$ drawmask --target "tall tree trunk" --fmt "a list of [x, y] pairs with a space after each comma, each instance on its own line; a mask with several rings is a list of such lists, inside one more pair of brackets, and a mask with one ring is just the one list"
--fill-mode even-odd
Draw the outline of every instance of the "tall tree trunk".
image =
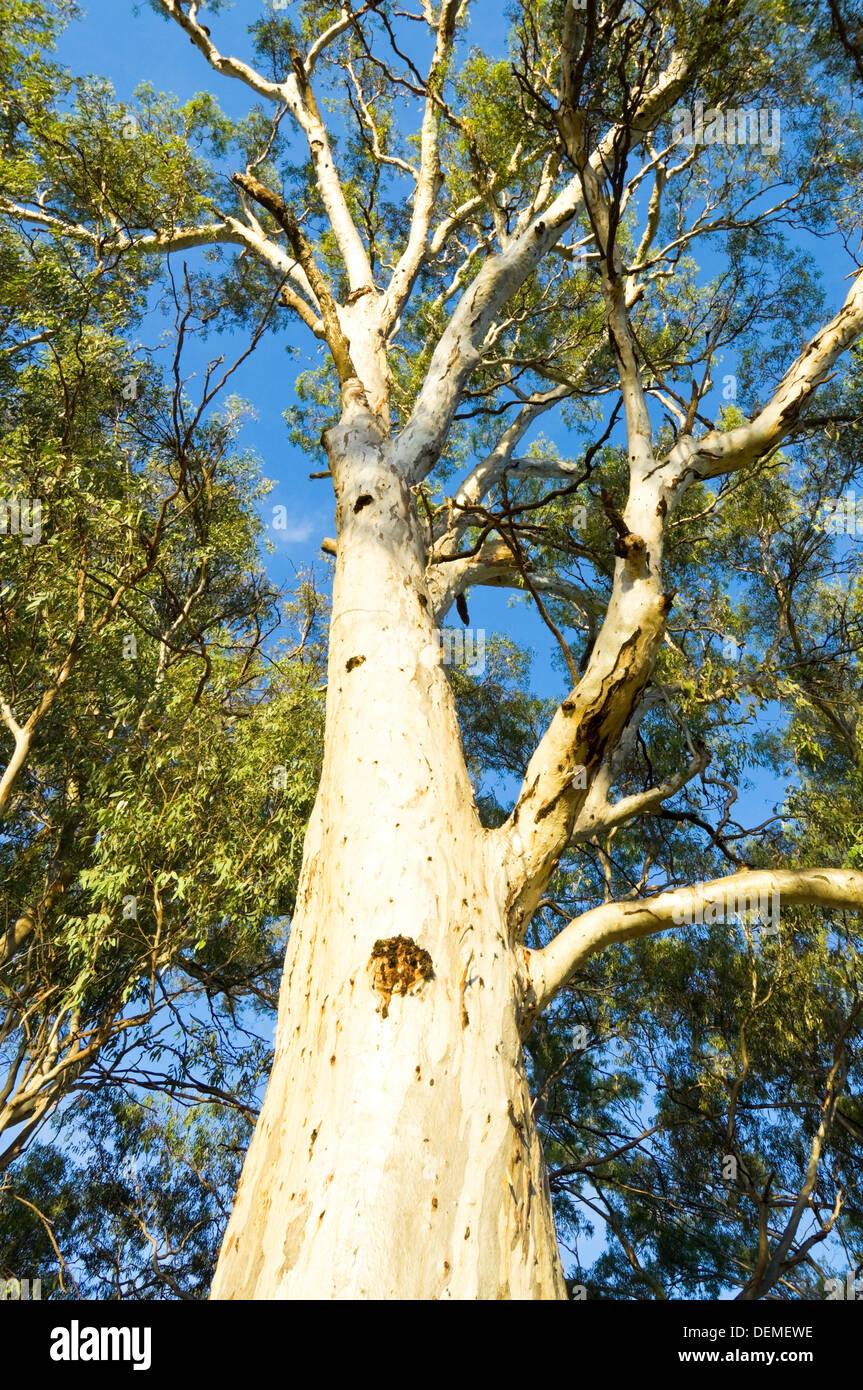
[[548, 1187], [531, 1109], [519, 1029], [525, 983], [519, 948], [510, 945], [504, 923], [505, 880], [492, 839], [480, 825], [462, 751], [451, 687], [436, 655], [421, 536], [412, 493], [396, 469], [370, 415], [356, 409], [328, 439], [338, 499], [338, 548], [330, 638], [326, 744], [321, 785], [306, 840], [303, 870], [282, 983], [274, 1066], [221, 1253], [212, 1293], [213, 1298], [566, 1298]]

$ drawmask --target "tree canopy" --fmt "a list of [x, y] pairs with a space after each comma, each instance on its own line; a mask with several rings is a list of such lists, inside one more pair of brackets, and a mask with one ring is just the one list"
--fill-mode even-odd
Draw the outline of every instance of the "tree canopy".
[[[520, 826], [535, 875], [519, 892], [536, 993], [525, 1046], [569, 1284], [591, 1298], [815, 1298], [863, 1267], [863, 1000], [861, 996], [863, 623], [854, 488], [861, 485], [863, 282], [860, 264], [862, 20], [844, 0], [520, 0], [506, 14], [476, 2], [263, 5], [246, 29], [223, 3], [149, 0], [208, 88], [186, 102], [160, 92], [157, 58], [147, 55], [134, 103], [60, 63], [55, 43], [78, 9], [66, 0], [0, 0], [0, 497], [37, 500], [39, 539], [7, 524], [0, 545], [0, 709], [6, 770], [0, 782], [0, 1276], [38, 1267], [52, 1296], [204, 1297], [269, 1065], [278, 978], [320, 766], [326, 659], [324, 567], [281, 595], [267, 573], [262, 507], [269, 465], [246, 450], [232, 373], [273, 332], [323, 351], [283, 392], [288, 439], [322, 473], [322, 439], [358, 400], [391, 445], [426, 528], [424, 570], [438, 625], [490, 614], [484, 671], [450, 668], [467, 762], [486, 828]], [[740, 919], [694, 886], [732, 878], [738, 895], [780, 885], [781, 923]], [[605, 717], [609, 673], [595, 665], [610, 630], [636, 671], [627, 709]], [[658, 532], [664, 569], [629, 628], [620, 567], [636, 569]], [[598, 708], [591, 737], [561, 753], [569, 690]], [[230, 80], [249, 100], [242, 118], [219, 109]], [[552, 668], [539, 673], [528, 647], [552, 642]], [[229, 55], [219, 25], [244, 39], [246, 57]]]

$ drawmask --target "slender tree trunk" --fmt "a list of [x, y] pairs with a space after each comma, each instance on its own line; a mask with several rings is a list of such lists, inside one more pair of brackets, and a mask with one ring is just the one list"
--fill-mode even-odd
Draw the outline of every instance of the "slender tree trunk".
[[435, 652], [421, 536], [412, 494], [390, 463], [371, 417], [358, 412], [329, 435], [338, 501], [338, 549], [331, 628], [326, 743], [322, 779], [311, 823], [283, 978], [274, 1066], [211, 1290], [213, 1298], [566, 1298], [547, 1181], [532, 1115], [519, 1030], [524, 985], [520, 951], [509, 944], [504, 924], [505, 882], [492, 841], [480, 825], [463, 756], [451, 688]]

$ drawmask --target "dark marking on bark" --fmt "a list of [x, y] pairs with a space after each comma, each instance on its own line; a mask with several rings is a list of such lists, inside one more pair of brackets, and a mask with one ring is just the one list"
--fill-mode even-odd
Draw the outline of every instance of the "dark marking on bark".
[[419, 593], [418, 598], [420, 604], [424, 609], [428, 609], [428, 601], [425, 595]]
[[384, 1019], [388, 1016], [388, 1005], [393, 994], [405, 995], [416, 986], [420, 986], [433, 976], [433, 963], [430, 954], [412, 939], [402, 936], [375, 941], [368, 966], [372, 988], [381, 995], [382, 1003], [379, 1011]]
[[318, 1128], [315, 1128], [312, 1132], [310, 1140], [309, 1151], [309, 1158], [311, 1159], [313, 1150], [315, 1143], [317, 1137], [319, 1132]]
[[668, 510], [668, 504], [665, 498], [661, 498], [656, 507], [656, 514], [661, 517], [666, 517]]
[[465, 1002], [465, 992], [470, 964], [473, 958], [472, 950], [463, 971], [460, 983], [461, 1015], [461, 1024], [463, 1030], [469, 1025], [469, 1017]]
[[[622, 645], [611, 672], [603, 680], [597, 697], [589, 706], [580, 710], [579, 727], [576, 732], [573, 758], [580, 756], [582, 760], [576, 765], [584, 767], [588, 782], [599, 763], [607, 742], [604, 726], [609, 717], [615, 714], [617, 692], [628, 684], [642, 633], [640, 625]], [[554, 811], [563, 799], [571, 797], [573, 789], [570, 781], [566, 780], [535, 813], [535, 822], [540, 822]], [[633, 686], [621, 726], [625, 725], [647, 679], [646, 671], [642, 680]], [[580, 701], [565, 702], [560, 708], [568, 714], [577, 713]], [[537, 780], [524, 796], [522, 802], [532, 799], [539, 779]], [[512, 820], [517, 820], [518, 806]]]
[[[522, 1121], [519, 1120], [515, 1113], [511, 1099], [508, 1104], [508, 1117], [513, 1126], [521, 1139], [524, 1138], [522, 1127]], [[518, 1150], [516, 1150], [516, 1159], [520, 1156]]]
[[373, 503], [373, 497], [369, 494], [363, 494], [357, 498], [353, 509], [355, 514], [359, 513], [364, 508]]
[[549, 801], [536, 812], [535, 819], [538, 824], [540, 822], [553, 812], [560, 801], [565, 796], [571, 791], [571, 785], [568, 783], [561, 787], [558, 791]]
[[365, 659], [365, 655], [358, 655], [350, 658], [346, 663], [346, 672], [349, 672], [364, 663]]
[[617, 538], [613, 547], [615, 555], [626, 560], [631, 564], [636, 565], [647, 559], [646, 552], [646, 544], [642, 538], [630, 532]]
[[527, 791], [525, 795], [516, 806], [513, 818], [514, 824], [517, 822], [519, 811], [522, 803], [531, 800], [539, 784], [540, 776], [538, 775]]
[[438, 1206], [438, 1200], [436, 1196], [432, 1196], [431, 1200], [431, 1204], [432, 1210], [436, 1210]]

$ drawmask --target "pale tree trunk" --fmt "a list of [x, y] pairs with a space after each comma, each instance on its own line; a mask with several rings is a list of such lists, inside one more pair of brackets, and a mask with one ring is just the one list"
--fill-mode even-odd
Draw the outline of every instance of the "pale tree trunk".
[[324, 769], [310, 828], [283, 979], [274, 1065], [211, 1291], [214, 1298], [566, 1298], [547, 1180], [532, 1114], [519, 1027], [524, 1001], [523, 955], [508, 939], [505, 921], [506, 881], [496, 840], [481, 828], [466, 770], [451, 688], [436, 656], [422, 542], [413, 497], [369, 415], [357, 400], [328, 440], [338, 499], [338, 551], [332, 611]]

